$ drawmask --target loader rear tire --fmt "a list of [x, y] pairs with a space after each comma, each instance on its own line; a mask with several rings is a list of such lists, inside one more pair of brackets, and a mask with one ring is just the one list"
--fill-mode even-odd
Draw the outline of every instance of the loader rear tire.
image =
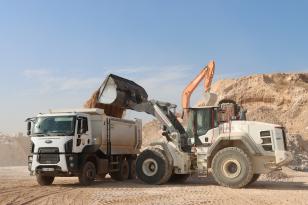
[[119, 170], [115, 172], [111, 172], [110, 175], [113, 180], [120, 181], [127, 180], [129, 175], [129, 165], [127, 160], [125, 159], [124, 159], [120, 161]]
[[260, 174], [253, 174], [253, 176], [251, 180], [247, 185], [250, 185], [257, 181], [260, 176]]
[[168, 182], [171, 183], [177, 184], [180, 183], [184, 183], [190, 176], [190, 174], [175, 174], [171, 175], [171, 176]]
[[151, 184], [163, 184], [167, 182], [170, 178], [172, 171], [172, 167], [169, 162], [167, 157], [163, 150], [156, 148], [150, 148], [148, 149], [143, 151], [138, 157], [136, 163], [136, 172], [139, 179], [146, 183]]
[[88, 186], [88, 185], [92, 184], [96, 177], [96, 169], [95, 164], [91, 161], [86, 161], [82, 167], [82, 168], [81, 172], [78, 177], [79, 179], [79, 183], [84, 186]]
[[244, 187], [249, 184], [252, 179], [253, 175], [253, 168], [252, 163], [248, 155], [242, 150], [236, 147], [227, 147], [217, 152], [213, 159], [212, 164], [212, 173], [216, 182], [223, 186], [234, 188], [240, 188]]
[[37, 176], [36, 174], [36, 178], [39, 185], [43, 186], [47, 186], [52, 184], [54, 180], [55, 177], [53, 176], [47, 176], [38, 174]]

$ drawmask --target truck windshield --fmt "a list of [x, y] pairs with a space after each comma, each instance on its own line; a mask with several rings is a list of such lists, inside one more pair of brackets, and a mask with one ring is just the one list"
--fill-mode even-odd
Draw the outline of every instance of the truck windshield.
[[76, 118], [75, 116], [50, 116], [46, 117], [38, 117], [35, 122], [34, 125], [33, 129], [33, 133], [38, 136], [49, 136], [53, 135], [60, 136], [70, 136], [74, 135]]

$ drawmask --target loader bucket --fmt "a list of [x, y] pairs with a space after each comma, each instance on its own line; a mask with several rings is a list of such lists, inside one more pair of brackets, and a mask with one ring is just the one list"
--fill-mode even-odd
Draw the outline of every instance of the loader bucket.
[[214, 93], [207, 92], [203, 93], [203, 98], [201, 99], [197, 102], [197, 107], [213, 106], [216, 104], [218, 97], [215, 93]]
[[103, 104], [107, 104], [125, 109], [131, 109], [137, 104], [139, 104], [147, 101], [148, 96], [144, 88], [132, 81], [112, 74], [110, 74], [105, 80], [100, 88], [98, 98], [98, 102]]
[[145, 90], [139, 85], [134, 82], [124, 78], [111, 74], [104, 80], [104, 81], [98, 90], [94, 92], [89, 100], [85, 103], [84, 107], [89, 108], [99, 108], [104, 109], [105, 114], [111, 116], [120, 118], [123, 116], [123, 112], [127, 109], [134, 109], [135, 105], [142, 103], [147, 101], [148, 96]]

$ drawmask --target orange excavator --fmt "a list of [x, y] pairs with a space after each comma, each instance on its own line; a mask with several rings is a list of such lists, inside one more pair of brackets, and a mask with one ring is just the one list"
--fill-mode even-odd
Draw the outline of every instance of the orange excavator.
[[215, 70], [215, 61], [210, 61], [207, 66], [204, 67], [201, 71], [185, 88], [182, 93], [182, 105], [183, 111], [182, 115], [183, 123], [186, 124], [187, 117], [190, 106], [190, 99], [192, 94], [199, 84], [204, 78], [204, 91], [203, 98], [197, 103], [196, 107], [199, 108], [210, 106], [215, 106], [215, 105], [221, 109], [220, 115], [221, 121], [238, 120], [246, 120], [246, 114], [247, 110], [246, 110], [241, 106], [237, 104], [234, 100], [230, 99], [222, 99], [217, 103], [218, 96], [214, 93], [210, 93], [211, 86]]
[[211, 87], [212, 82], [215, 70], [215, 63], [212, 59], [201, 71], [186, 87], [183, 91], [182, 94], [182, 106], [183, 110], [182, 117], [183, 119], [187, 115], [187, 111], [190, 106], [190, 99], [192, 94], [197, 87], [204, 78], [204, 88], [205, 94], [204, 92], [203, 98], [200, 103], [198, 103], [197, 107], [212, 106], [216, 103], [217, 99], [217, 95], [209, 92]]

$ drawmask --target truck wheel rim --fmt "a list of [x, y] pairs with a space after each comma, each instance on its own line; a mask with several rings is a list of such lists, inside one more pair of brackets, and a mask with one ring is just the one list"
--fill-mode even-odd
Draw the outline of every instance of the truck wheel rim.
[[226, 177], [231, 178], [235, 178], [239, 176], [241, 172], [241, 166], [239, 162], [240, 161], [238, 161], [234, 159], [229, 159], [225, 161], [222, 166], [223, 173]]
[[144, 174], [148, 176], [152, 176], [156, 174], [158, 170], [158, 166], [157, 162], [153, 159], [147, 159], [143, 162], [142, 166], [142, 170]]

